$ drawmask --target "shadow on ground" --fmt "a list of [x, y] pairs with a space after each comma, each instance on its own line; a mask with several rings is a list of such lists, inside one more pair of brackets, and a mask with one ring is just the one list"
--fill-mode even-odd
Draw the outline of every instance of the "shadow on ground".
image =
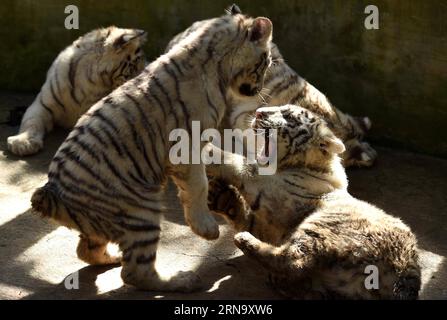
[[[208, 242], [194, 235], [186, 225], [172, 185], [167, 195], [168, 212], [162, 227], [163, 231], [157, 263], [159, 268], [171, 272], [182, 270], [196, 270], [204, 282], [203, 290], [190, 294], [143, 292], [122, 284], [120, 277], [120, 267], [97, 267], [87, 266], [76, 258], [75, 250], [78, 238], [76, 234], [64, 228], [54, 226], [29, 212], [29, 199], [33, 190], [45, 182], [47, 168], [52, 156], [67, 133], [60, 131], [50, 135], [43, 152], [29, 158], [17, 158], [6, 151], [5, 138], [14, 133], [18, 128], [0, 126], [0, 298], [13, 299], [86, 299], [90, 298], [109, 299], [272, 299], [280, 298], [266, 285], [266, 275], [259, 267], [243, 256], [233, 245], [232, 231], [221, 222], [221, 237], [218, 241]], [[419, 239], [422, 250], [423, 279], [424, 287], [421, 299], [447, 299], [447, 226], [447, 161], [429, 157], [379, 148], [380, 155], [378, 164], [370, 169], [352, 169], [348, 171], [351, 193], [357, 197], [375, 204], [390, 213], [400, 217], [412, 227]], [[67, 290], [65, 283], [70, 283], [76, 273], [79, 277], [79, 289]]]

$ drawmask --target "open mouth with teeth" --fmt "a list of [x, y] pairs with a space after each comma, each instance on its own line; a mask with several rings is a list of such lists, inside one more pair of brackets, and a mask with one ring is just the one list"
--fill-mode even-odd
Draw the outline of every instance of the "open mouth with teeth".
[[254, 122], [253, 128], [258, 136], [262, 135], [264, 138], [264, 144], [260, 150], [257, 155], [257, 161], [259, 165], [263, 166], [267, 165], [272, 161], [275, 154], [275, 148], [272, 137], [272, 128], [266, 128], [261, 124], [257, 121]]

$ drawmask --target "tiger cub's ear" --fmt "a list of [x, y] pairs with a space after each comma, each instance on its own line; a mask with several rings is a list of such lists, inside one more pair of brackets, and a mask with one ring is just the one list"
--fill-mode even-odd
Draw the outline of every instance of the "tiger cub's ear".
[[260, 44], [265, 44], [269, 41], [271, 40], [273, 27], [272, 23], [268, 18], [262, 17], [257, 17], [253, 22], [250, 32], [250, 41], [259, 43]]
[[146, 32], [143, 30], [136, 29], [132, 31], [134, 32], [129, 33], [125, 33], [116, 38], [113, 43], [113, 47], [117, 50], [121, 50], [134, 43], [137, 44], [141, 41], [145, 42], [144, 41], [146, 36]]
[[228, 15], [231, 15], [242, 14], [242, 12], [240, 8], [235, 4], [233, 4], [225, 10]]
[[343, 153], [346, 149], [345, 146], [341, 140], [332, 134], [328, 135], [326, 135], [321, 138], [319, 142], [319, 147], [320, 149], [329, 153], [339, 154]]

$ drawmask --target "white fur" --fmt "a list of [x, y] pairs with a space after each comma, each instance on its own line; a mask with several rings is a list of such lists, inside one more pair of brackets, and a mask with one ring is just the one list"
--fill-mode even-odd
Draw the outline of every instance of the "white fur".
[[[60, 53], [51, 66], [47, 74], [46, 80], [34, 102], [29, 106], [22, 120], [18, 134], [7, 139], [8, 148], [13, 153], [21, 156], [34, 154], [42, 148], [45, 134], [52, 130], [55, 125], [67, 128], [72, 128], [80, 117], [84, 113], [95, 103], [127, 80], [124, 76], [118, 77], [112, 79], [114, 71], [127, 56], [132, 55], [145, 41], [144, 35], [141, 30], [125, 29], [113, 27], [95, 30], [78, 39]], [[138, 69], [133, 76], [137, 75], [144, 67], [144, 60], [141, 52], [139, 56]], [[123, 43], [120, 47], [116, 45], [116, 40], [123, 36]]]

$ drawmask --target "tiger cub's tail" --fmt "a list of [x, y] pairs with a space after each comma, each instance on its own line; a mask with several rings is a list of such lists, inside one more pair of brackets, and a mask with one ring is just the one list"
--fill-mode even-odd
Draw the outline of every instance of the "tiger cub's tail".
[[61, 200], [55, 187], [47, 182], [43, 187], [36, 189], [31, 198], [31, 203], [33, 211], [39, 215], [44, 218], [49, 218], [55, 220], [59, 223], [68, 227], [76, 228], [76, 224], [74, 222], [71, 218], [66, 206]]

